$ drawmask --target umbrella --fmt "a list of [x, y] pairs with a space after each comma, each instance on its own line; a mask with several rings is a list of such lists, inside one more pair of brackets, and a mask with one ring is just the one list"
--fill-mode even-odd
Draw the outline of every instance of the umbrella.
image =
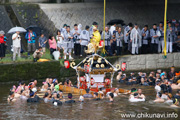
[[41, 32], [41, 28], [35, 25], [30, 25], [27, 29], [26, 27], [27, 32], [29, 29], [33, 30], [33, 32], [35, 32], [37, 36], [40, 36], [42, 31]]
[[9, 33], [13, 33], [17, 32], [17, 31], [21, 33], [26, 32], [26, 30], [22, 27], [16, 27], [18, 26], [12, 28], [7, 32]]
[[121, 24], [123, 26], [124, 25], [124, 21], [120, 19], [115, 19], [110, 21], [106, 24], [108, 25]]

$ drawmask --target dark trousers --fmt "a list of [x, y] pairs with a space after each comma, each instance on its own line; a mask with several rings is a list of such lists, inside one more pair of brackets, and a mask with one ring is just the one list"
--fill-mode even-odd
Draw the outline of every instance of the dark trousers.
[[6, 44], [2, 43], [0, 45], [0, 57], [5, 57], [5, 45]]
[[151, 43], [151, 53], [158, 53], [158, 44], [155, 43]]
[[173, 52], [180, 52], [180, 47], [179, 43], [174, 43], [173, 46]]
[[55, 50], [56, 52], [56, 49], [50, 48], [50, 54], [52, 55]]
[[82, 56], [86, 56], [85, 50], [87, 50], [87, 46], [83, 45], [81, 45], [81, 54]]
[[81, 49], [81, 45], [79, 43], [75, 43], [74, 46], [74, 51], [75, 55], [80, 55]]
[[107, 55], [112, 56], [112, 53], [111, 46], [105, 46], [105, 49], [107, 53]]
[[124, 43], [124, 54], [127, 54], [128, 52], [128, 43]]
[[116, 42], [114, 40], [113, 43], [111, 45], [112, 54], [115, 54], [116, 46]]
[[115, 55], [121, 55], [122, 53], [122, 47], [118, 46], [116, 46], [117, 54]]
[[148, 52], [148, 45], [144, 44], [143, 44], [141, 48], [141, 53], [143, 54], [147, 54]]

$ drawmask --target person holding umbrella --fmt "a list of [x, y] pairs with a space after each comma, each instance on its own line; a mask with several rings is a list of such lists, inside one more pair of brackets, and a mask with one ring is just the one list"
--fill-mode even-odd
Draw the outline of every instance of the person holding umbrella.
[[5, 58], [5, 47], [4, 34], [5, 34], [4, 31], [1, 30], [0, 33], [0, 57], [2, 60], [4, 56]]
[[21, 52], [21, 36], [19, 34], [21, 33], [18, 31], [12, 35], [13, 45], [13, 61], [17, 60], [16, 59], [16, 54], [18, 54], [18, 57], [21, 57], [20, 50]]
[[29, 29], [29, 32], [26, 33], [25, 38], [27, 39], [28, 47], [28, 56], [30, 56], [30, 53], [31, 51], [34, 52], [36, 48], [35, 45], [35, 40], [37, 36], [35, 32], [32, 31], [32, 29]]

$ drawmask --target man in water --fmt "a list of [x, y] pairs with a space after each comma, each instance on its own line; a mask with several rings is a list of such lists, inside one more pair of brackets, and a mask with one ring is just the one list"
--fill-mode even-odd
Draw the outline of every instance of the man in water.
[[177, 90], [177, 91], [176, 95], [172, 96], [175, 98], [180, 99], [180, 90]]
[[117, 88], [115, 88], [114, 93], [114, 97], [117, 97], [119, 93], [119, 89]]
[[154, 100], [154, 102], [159, 103], [163, 103], [164, 101], [165, 100], [160, 97], [162, 97], [162, 93], [158, 92], [156, 100]]
[[113, 102], [114, 100], [113, 101], [114, 95], [113, 93], [109, 93], [108, 98], [109, 98], [109, 102]]
[[179, 102], [177, 98], [174, 98], [173, 100], [173, 104], [169, 107], [180, 107], [179, 104]]
[[138, 92], [137, 91], [137, 89], [136, 88], [132, 88], [131, 91], [131, 95], [130, 93], [129, 99], [134, 98], [134, 93]]
[[138, 98], [143, 99], [145, 99], [145, 95], [143, 94], [142, 93], [142, 89], [138, 89], [138, 93], [137, 91], [138, 95]]
[[139, 97], [138, 93], [134, 93], [134, 97], [129, 99], [130, 102], [138, 102], [145, 101], [145, 98], [139, 98]]
[[176, 67], [172, 66], [169, 73], [168, 72], [168, 76], [167, 76], [170, 81], [174, 81], [175, 79], [175, 68]]
[[35, 88], [33, 88], [31, 92], [33, 92], [29, 94], [32, 94], [29, 96], [31, 97], [27, 99], [27, 102], [40, 102], [41, 98], [35, 94], [37, 94], [37, 89]]
[[75, 100], [72, 100], [73, 95], [71, 94], [73, 93], [68, 93], [68, 99], [70, 100], [64, 102], [67, 103], [75, 103]]
[[118, 74], [116, 78], [116, 80], [120, 81], [119, 80], [121, 79], [122, 75], [122, 71], [120, 70], [119, 69]]
[[101, 99], [98, 97], [98, 93], [96, 91], [93, 96], [95, 98], [93, 100], [97, 101]]
[[9, 95], [8, 100], [7, 98], [8, 102], [13, 102], [17, 100], [13, 97], [15, 96], [14, 92], [10, 92]]
[[106, 89], [107, 88], [103, 87], [99, 89], [101, 90], [99, 92], [102, 97], [102, 99], [106, 97]]
[[82, 96], [85, 98], [93, 98], [93, 95], [89, 93], [90, 91], [90, 89], [87, 89], [86, 92], [87, 93]]

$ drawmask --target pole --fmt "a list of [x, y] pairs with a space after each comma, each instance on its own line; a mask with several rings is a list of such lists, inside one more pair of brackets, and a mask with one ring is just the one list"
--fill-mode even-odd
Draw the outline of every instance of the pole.
[[167, 44], [166, 43], [166, 39], [167, 25], [167, 2], [169, 1], [165, 0], [165, 5], [164, 18], [164, 44], [165, 42], [164, 47], [163, 53], [164, 51], [164, 57], [166, 58], [167, 53], [166, 48]]
[[104, 14], [103, 27], [104, 31], [103, 38], [103, 44], [104, 42], [103, 47], [103, 54], [105, 54], [105, 14], [106, 4], [106, 0], [104, 0]]

